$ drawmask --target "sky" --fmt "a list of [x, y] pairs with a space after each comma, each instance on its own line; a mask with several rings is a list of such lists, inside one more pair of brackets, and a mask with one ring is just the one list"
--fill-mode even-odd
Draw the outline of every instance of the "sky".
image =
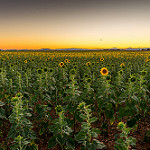
[[150, 8], [150, 0], [0, 0], [0, 49], [29, 49], [52, 48], [52, 49], [59, 48], [111, 48], [115, 47], [120, 48], [137, 47], [135, 48], [144, 47], [150, 47]]

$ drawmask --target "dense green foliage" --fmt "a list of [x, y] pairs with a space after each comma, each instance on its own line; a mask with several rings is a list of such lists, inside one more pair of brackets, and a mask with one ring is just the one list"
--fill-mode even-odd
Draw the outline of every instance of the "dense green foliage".
[[[149, 118], [150, 114], [150, 53], [140, 52], [128, 54], [127, 52], [38, 52], [1, 52], [0, 55], [0, 136], [3, 140], [0, 141], [1, 142], [0, 149], [7, 149], [8, 147], [13, 150], [17, 149], [21, 150], [30, 149], [38, 149], [39, 140], [38, 136], [45, 136], [48, 144], [47, 148], [57, 147], [59, 149], [74, 149], [77, 147], [83, 149], [93, 150], [106, 148], [106, 145], [100, 141], [99, 135], [106, 136], [108, 135], [108, 127], [116, 122], [121, 122], [122, 120], [126, 120], [126, 124], [122, 123], [122, 127], [118, 126], [118, 128], [123, 132], [120, 135], [120, 139], [116, 139], [115, 149], [122, 147], [126, 150], [131, 146], [135, 144], [136, 139], [129, 137], [128, 139], [129, 130], [138, 131], [138, 122], [144, 118]], [[4, 130], [6, 123], [10, 125], [7, 138], [4, 138]], [[145, 134], [145, 141], [149, 141], [149, 135], [147, 131]], [[95, 125], [99, 123], [99, 127]]]

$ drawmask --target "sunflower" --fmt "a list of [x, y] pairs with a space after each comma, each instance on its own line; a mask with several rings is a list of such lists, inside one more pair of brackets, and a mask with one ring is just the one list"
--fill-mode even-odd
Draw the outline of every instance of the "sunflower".
[[100, 73], [104, 76], [108, 75], [108, 69], [104, 67], [103, 69], [102, 67]]
[[65, 59], [65, 63], [68, 63], [68, 59]]
[[86, 81], [87, 83], [91, 83], [92, 79], [91, 81], [91, 78], [87, 78]]
[[64, 62], [60, 62], [59, 65], [61, 67], [65, 66], [64, 65]]
[[92, 62], [93, 67], [95, 64], [95, 62]]
[[104, 58], [100, 58], [100, 61], [104, 61]]
[[68, 64], [69, 63], [72, 61], [68, 60]]
[[147, 72], [146, 70], [142, 70], [141, 73], [142, 76], [146, 76]]
[[45, 72], [49, 71], [48, 70], [45, 66], [44, 71]]
[[123, 64], [122, 62], [120, 66], [121, 67], [125, 66], [124, 62]]
[[148, 57], [146, 60], [145, 58], [145, 62], [149, 62], [149, 61]]
[[38, 74], [42, 74], [43, 72], [43, 70], [41, 69], [39, 69], [37, 70]]
[[53, 68], [50, 68], [49, 71], [51, 74], [53, 72]]
[[27, 60], [25, 60], [24, 63], [27, 63]]
[[90, 62], [87, 62], [86, 65], [89, 66], [90, 64]]

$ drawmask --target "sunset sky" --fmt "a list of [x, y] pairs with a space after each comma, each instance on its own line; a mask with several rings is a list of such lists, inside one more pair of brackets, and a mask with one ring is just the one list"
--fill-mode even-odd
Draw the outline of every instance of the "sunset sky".
[[115, 47], [120, 48], [137, 47], [150, 47], [150, 0], [0, 0], [0, 49], [28, 49], [51, 48], [110, 48]]

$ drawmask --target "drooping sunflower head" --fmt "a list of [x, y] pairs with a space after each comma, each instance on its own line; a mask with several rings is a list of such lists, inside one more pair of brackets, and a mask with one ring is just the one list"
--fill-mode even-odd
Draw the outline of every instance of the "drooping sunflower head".
[[121, 76], [123, 74], [123, 70], [121, 70], [119, 72]]
[[142, 76], [146, 76], [147, 72], [146, 70], [142, 70], [141, 73]]
[[0, 68], [0, 74], [2, 72], [2, 68]]
[[49, 71], [48, 70], [45, 66], [44, 71], [45, 72]]
[[108, 69], [104, 67], [103, 69], [102, 67], [100, 73], [104, 76], [108, 75]]
[[77, 65], [76, 65], [72, 68], [77, 69]]
[[91, 81], [91, 78], [87, 78], [86, 81], [87, 83], [91, 83], [92, 79]]
[[50, 68], [49, 71], [51, 74], [53, 72], [53, 68]]
[[96, 65], [95, 64], [95, 62], [92, 62], [92, 66]]
[[84, 75], [84, 78], [88, 78], [89, 76], [86, 72]]
[[113, 64], [111, 64], [111, 67], [115, 67], [115, 65]]
[[61, 67], [65, 66], [64, 65], [64, 62], [60, 62], [59, 65]]
[[73, 66], [76, 65], [77, 65], [74, 61]]
[[41, 69], [39, 69], [37, 70], [38, 74], [42, 74], [43, 72], [43, 70]]

